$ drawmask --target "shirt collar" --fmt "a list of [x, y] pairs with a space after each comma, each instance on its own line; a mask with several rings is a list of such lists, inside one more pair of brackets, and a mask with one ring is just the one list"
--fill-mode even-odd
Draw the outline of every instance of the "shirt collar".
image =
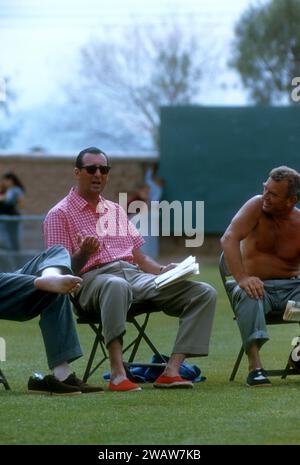
[[[76, 187], [72, 187], [69, 193], [68, 198], [71, 203], [81, 211], [87, 207], [89, 207], [88, 203], [83, 197], [78, 194], [77, 189]], [[104, 207], [106, 211], [109, 206], [110, 202], [100, 195], [99, 196], [99, 201]]]

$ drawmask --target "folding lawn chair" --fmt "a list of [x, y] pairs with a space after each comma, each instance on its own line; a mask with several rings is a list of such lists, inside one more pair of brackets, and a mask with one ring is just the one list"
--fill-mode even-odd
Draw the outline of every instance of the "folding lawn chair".
[[[228, 268], [225, 259], [223, 251], [219, 261], [219, 269], [223, 284], [228, 298], [233, 311], [233, 308], [227, 285], [229, 281], [234, 279], [230, 272]], [[268, 377], [275, 376], [281, 376], [282, 379], [284, 379], [289, 375], [299, 375], [300, 373], [299, 371], [295, 369], [290, 367], [289, 360], [284, 369], [265, 370]], [[275, 311], [272, 311], [265, 315], [267, 325], [276, 325], [283, 324], [296, 323], [298, 322], [286, 321], [282, 319], [282, 315]], [[230, 376], [229, 380], [233, 381], [239, 368], [242, 358], [245, 352], [243, 346], [242, 346], [239, 352]]]
[[[163, 356], [159, 351], [146, 333], [146, 329], [149, 319], [151, 313], [159, 311], [160, 309], [150, 302], [138, 302], [131, 305], [127, 315], [127, 322], [132, 323], [136, 330], [136, 335], [133, 339], [123, 350], [123, 354], [130, 350], [128, 360], [123, 362], [126, 369], [132, 367], [163, 367], [166, 365], [166, 361]], [[75, 302], [71, 295], [71, 299], [74, 307], [74, 311], [77, 316], [77, 324], [86, 324], [93, 330], [95, 337], [85, 370], [83, 380], [85, 383], [89, 378], [108, 358], [107, 352], [102, 334], [102, 325], [100, 319], [100, 315], [86, 311], [83, 311], [79, 304]], [[139, 348], [143, 340], [156, 356], [159, 363], [142, 363], [134, 361]], [[92, 368], [98, 347], [102, 353], [102, 359]], [[143, 314], [144, 318], [143, 322], [140, 324], [136, 317]]]

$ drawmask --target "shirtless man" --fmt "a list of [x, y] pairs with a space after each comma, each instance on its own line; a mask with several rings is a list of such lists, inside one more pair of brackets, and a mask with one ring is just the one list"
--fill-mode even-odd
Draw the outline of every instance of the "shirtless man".
[[246, 383], [249, 387], [266, 386], [271, 386], [260, 360], [259, 349], [269, 339], [266, 327], [265, 316], [271, 309], [283, 313], [288, 300], [300, 300], [300, 280], [298, 276], [300, 272], [300, 210], [295, 206], [300, 197], [300, 173], [286, 166], [281, 166], [271, 171], [267, 180], [263, 185], [263, 194], [254, 197], [247, 201], [234, 217], [221, 239], [222, 246], [227, 264], [236, 281], [228, 284], [245, 351], [249, 361], [249, 373]]

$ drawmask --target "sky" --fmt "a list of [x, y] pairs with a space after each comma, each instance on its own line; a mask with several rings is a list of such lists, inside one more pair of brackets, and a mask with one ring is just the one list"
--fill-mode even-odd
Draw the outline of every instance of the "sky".
[[210, 76], [204, 87], [202, 103], [217, 105], [242, 105], [246, 103], [246, 96], [236, 74], [232, 71], [221, 72], [222, 66], [226, 66], [232, 38], [234, 24], [244, 10], [251, 4], [257, 4], [256, 0], [111, 0], [0, 0], [0, 77], [10, 77], [18, 97], [16, 106], [25, 109], [59, 99], [63, 84], [74, 77], [78, 59], [78, 50], [93, 36], [107, 31], [111, 34], [118, 34], [118, 31], [133, 22], [138, 24], [155, 25], [175, 20], [180, 21], [185, 18], [190, 17], [194, 24], [199, 25], [209, 39], [215, 43], [216, 50], [220, 52], [218, 60], [221, 65], [214, 76]]

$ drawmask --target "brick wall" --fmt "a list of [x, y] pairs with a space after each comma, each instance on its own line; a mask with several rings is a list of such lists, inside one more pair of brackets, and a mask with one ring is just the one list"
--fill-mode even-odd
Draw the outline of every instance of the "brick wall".
[[[0, 176], [7, 171], [12, 171], [21, 179], [26, 189], [26, 198], [23, 214], [44, 214], [55, 204], [67, 194], [76, 181], [73, 174], [75, 157], [60, 156], [32, 155], [2, 155], [0, 158]], [[116, 201], [118, 198], [118, 192], [130, 192], [135, 190], [139, 183], [143, 181], [145, 171], [149, 165], [155, 161], [155, 158], [133, 158], [127, 159], [111, 157], [110, 162], [112, 169], [109, 182], [105, 190], [105, 196], [110, 199]]]

